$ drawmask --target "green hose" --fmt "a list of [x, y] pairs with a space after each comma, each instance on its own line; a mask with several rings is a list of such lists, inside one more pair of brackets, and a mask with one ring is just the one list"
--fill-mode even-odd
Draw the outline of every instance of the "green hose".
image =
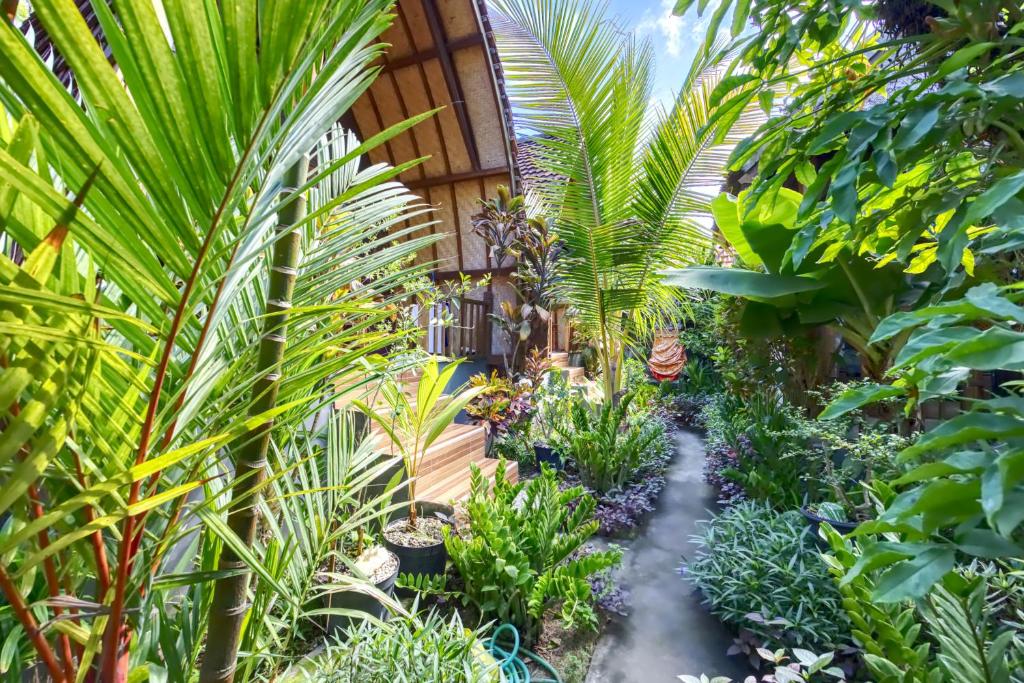
[[[556, 670], [546, 661], [538, 655], [520, 646], [520, 638], [517, 630], [512, 624], [506, 623], [497, 628], [491, 638], [485, 641], [485, 645], [491, 655], [498, 663], [507, 683], [563, 683]], [[532, 678], [526, 663], [521, 657], [531, 660], [553, 676], [553, 678], [536, 679]], [[499, 642], [499, 635], [505, 632], [511, 633], [511, 647]]]

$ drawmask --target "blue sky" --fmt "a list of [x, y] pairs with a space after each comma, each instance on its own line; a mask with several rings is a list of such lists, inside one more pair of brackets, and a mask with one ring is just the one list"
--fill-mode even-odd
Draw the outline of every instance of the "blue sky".
[[677, 17], [671, 13], [676, 0], [609, 0], [610, 11], [624, 27], [635, 31], [637, 35], [650, 38], [653, 44], [657, 65], [654, 98], [667, 107], [673, 100], [693, 60], [694, 56], [706, 33], [707, 23], [711, 13], [711, 7], [699, 21], [693, 8], [685, 16]]

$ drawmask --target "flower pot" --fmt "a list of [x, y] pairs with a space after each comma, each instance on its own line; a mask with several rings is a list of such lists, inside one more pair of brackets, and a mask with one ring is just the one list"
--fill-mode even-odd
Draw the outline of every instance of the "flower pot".
[[556, 470], [560, 470], [564, 467], [559, 453], [551, 447], [534, 444], [534, 448], [537, 470], [541, 469], [542, 464], [546, 464]]
[[[365, 613], [369, 616], [382, 620], [386, 618], [389, 613], [385, 604], [372, 595], [353, 590], [348, 590], [325, 594], [321, 601], [324, 608], [352, 610]], [[326, 625], [326, 636], [331, 637], [344, 637], [344, 632], [359, 618], [354, 616], [335, 614], [328, 614]], [[392, 553], [396, 560], [393, 571], [388, 575], [374, 584], [376, 589], [389, 596], [393, 595], [396, 580], [401, 568], [400, 559]]]
[[801, 508], [801, 513], [811, 527], [816, 541], [820, 545], [827, 548], [828, 544], [819, 536], [819, 530], [821, 522], [827, 522], [840, 534], [845, 535], [852, 532], [859, 524], [855, 522], [833, 520], [822, 517], [811, 511], [806, 506]]
[[[408, 517], [403, 517], [390, 523], [384, 531], [384, 545], [399, 558], [400, 573], [434, 578], [444, 575], [448, 555], [443, 538], [431, 543], [422, 541], [411, 543], [401, 538], [403, 528], [408, 524]], [[442, 508], [453, 514], [451, 507], [429, 502], [417, 502], [421, 527], [425, 524], [438, 524], [437, 528], [448, 524], [432, 513], [439, 512], [444, 515]], [[400, 597], [410, 597], [415, 593], [408, 589], [399, 588], [395, 590]]]

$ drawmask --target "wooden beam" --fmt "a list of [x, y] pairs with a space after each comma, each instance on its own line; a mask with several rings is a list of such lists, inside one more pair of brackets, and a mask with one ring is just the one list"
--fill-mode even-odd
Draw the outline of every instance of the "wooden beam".
[[[421, 64], [439, 58], [442, 50], [437, 46], [425, 50], [391, 60], [383, 67], [382, 74]], [[481, 33], [467, 36], [449, 41], [444, 46], [444, 51], [450, 54], [463, 50], [480, 46], [484, 44], [484, 39]]]
[[405, 182], [406, 187], [412, 190], [433, 187], [441, 185], [471, 180], [501, 176], [510, 174], [509, 168], [504, 167], [494, 168], [476, 170], [431, 177]]
[[460, 270], [454, 270], [436, 271], [431, 275], [436, 281], [441, 281], [453, 279], [457, 279], [461, 274], [473, 278], [481, 277], [488, 274], [495, 276], [503, 276], [512, 274], [516, 270], [516, 266], [507, 266], [500, 268], [484, 268]]
[[480, 159], [465, 103], [465, 98], [457, 72], [454, 66], [451, 52], [447, 48], [448, 42], [435, 0], [422, 0], [425, 16], [435, 45], [438, 49], [438, 59], [452, 101], [451, 103], [458, 122], [473, 170], [480, 170]]

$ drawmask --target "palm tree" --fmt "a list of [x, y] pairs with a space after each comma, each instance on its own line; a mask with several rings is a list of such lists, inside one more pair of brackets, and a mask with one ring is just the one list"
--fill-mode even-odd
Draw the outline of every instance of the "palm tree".
[[537, 133], [537, 165], [556, 178], [531, 189], [550, 213], [567, 250], [560, 262], [559, 298], [575, 312], [575, 328], [597, 346], [606, 399], [619, 389], [622, 357], [627, 346], [665, 320], [678, 314], [680, 305], [673, 290], [660, 282], [660, 270], [700, 261], [710, 244], [710, 203], [722, 181], [726, 161], [734, 144], [755, 131], [764, 118], [754, 107], [740, 112], [717, 112], [713, 93], [728, 71], [707, 61], [695, 63], [669, 113], [650, 106], [652, 85], [652, 49], [648, 41], [637, 41], [605, 17], [605, 5], [586, 0], [495, 0], [498, 45], [518, 126]]
[[[221, 570], [184, 561], [186, 583], [219, 582], [233, 594], [217, 606], [243, 615], [251, 570], [269, 587], [279, 583], [247, 542], [252, 526], [236, 511], [259, 509], [264, 448], [331, 405], [340, 374], [393, 339], [375, 327], [387, 313], [382, 306], [416, 273], [393, 268], [430, 241], [387, 233], [425, 210], [393, 178], [405, 168], [356, 167], [367, 150], [416, 122], [406, 122], [361, 144], [320, 144], [315, 167], [305, 181], [301, 161], [373, 80], [391, 0], [207, 1], [194, 6], [176, 2], [91, 3], [110, 58], [72, 2], [35, 0], [32, 9], [75, 77], [73, 91], [64, 87], [13, 23], [0, 18], [0, 216], [5, 254], [0, 259], [0, 519], [14, 515], [0, 539], [0, 590], [22, 624], [24, 640], [55, 682], [70, 682], [94, 670], [99, 681], [123, 681], [155, 651], [139, 647], [146, 620], [159, 611], [170, 584], [159, 577], [201, 521], [201, 546], [222, 558]], [[205, 646], [211, 669], [203, 680], [232, 680], [238, 622], [218, 614]], [[37, 571], [47, 577], [42, 588], [24, 579]]]

